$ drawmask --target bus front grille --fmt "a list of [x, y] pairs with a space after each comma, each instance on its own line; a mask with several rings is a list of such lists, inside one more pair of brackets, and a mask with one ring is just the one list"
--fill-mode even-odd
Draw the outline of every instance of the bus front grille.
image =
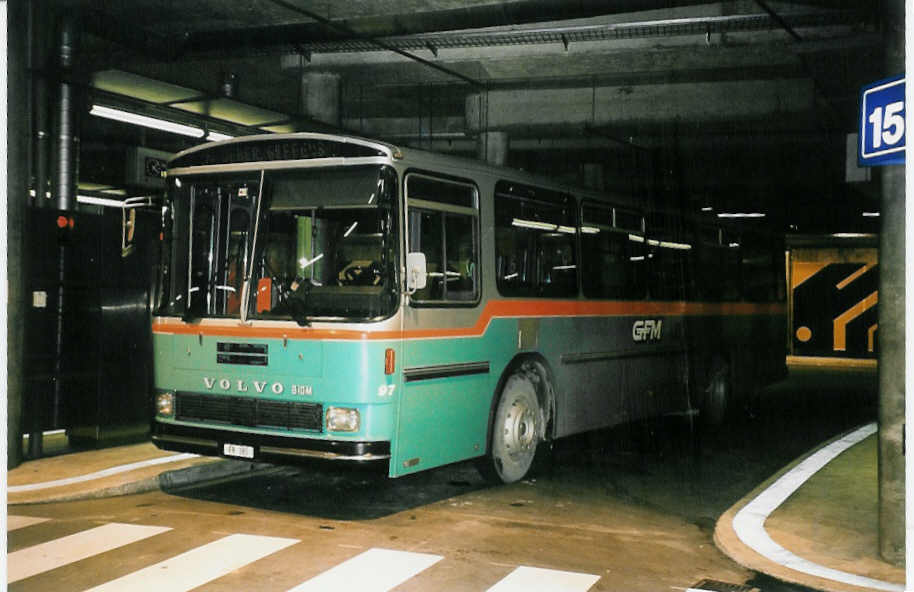
[[213, 396], [179, 392], [177, 395], [175, 419], [182, 421], [191, 421], [252, 427], [260, 427], [307, 430], [320, 432], [322, 428], [322, 405], [314, 403], [293, 402], [225, 396]]

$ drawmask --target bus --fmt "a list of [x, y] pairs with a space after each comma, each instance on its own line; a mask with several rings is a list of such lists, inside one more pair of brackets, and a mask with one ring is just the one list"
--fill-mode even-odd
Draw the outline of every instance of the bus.
[[157, 306], [152, 321], [155, 390], [151, 438], [162, 449], [281, 464], [316, 458], [358, 463], [385, 463], [390, 478], [473, 458], [484, 475], [498, 482], [513, 483], [527, 476], [537, 450], [557, 438], [666, 414], [699, 413], [704, 422], [722, 421], [737, 393], [785, 374], [784, 250], [775, 240], [647, 206], [636, 199], [581, 190], [525, 173], [470, 160], [341, 135], [299, 133], [243, 137], [199, 146], [177, 154], [169, 161], [162, 233], [163, 257]]

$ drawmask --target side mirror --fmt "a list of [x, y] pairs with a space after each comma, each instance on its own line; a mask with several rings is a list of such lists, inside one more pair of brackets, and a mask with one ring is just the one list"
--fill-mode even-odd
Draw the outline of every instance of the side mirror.
[[426, 257], [424, 253], [420, 252], [411, 252], [407, 254], [406, 263], [407, 294], [412, 294], [426, 287], [427, 279]]

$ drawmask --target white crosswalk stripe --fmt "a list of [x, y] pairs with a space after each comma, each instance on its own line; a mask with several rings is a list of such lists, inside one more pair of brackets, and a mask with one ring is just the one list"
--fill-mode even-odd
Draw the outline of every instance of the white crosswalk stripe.
[[156, 564], [93, 588], [89, 592], [183, 592], [195, 588], [298, 542], [294, 539], [240, 534], [233, 534]]
[[[241, 534], [232, 534], [90, 589], [85, 592], [187, 592], [297, 543], [297, 539]], [[357, 592], [388, 592], [441, 561], [443, 557], [438, 555], [378, 548], [373, 548], [336, 565], [286, 592], [316, 592], [346, 590]], [[18, 581], [172, 530], [166, 527], [111, 523], [8, 554], [8, 584]], [[590, 574], [520, 566], [490, 588], [486, 592], [587, 592], [601, 577]], [[46, 518], [8, 515], [7, 530], [11, 531], [51, 520]]]
[[116, 523], [111, 523], [10, 553], [7, 559], [8, 570], [6, 582], [11, 583], [82, 560], [107, 551], [171, 530], [170, 528]]
[[48, 518], [33, 517], [29, 516], [9, 515], [7, 518], [7, 532], [16, 530], [44, 522], [49, 521]]
[[287, 592], [311, 592], [349, 590], [356, 592], [385, 592], [397, 586], [441, 560], [442, 556], [376, 548], [373, 548], [348, 560], [293, 588]]
[[589, 574], [520, 566], [486, 592], [527, 592], [532, 589], [541, 592], [587, 592], [601, 577]]

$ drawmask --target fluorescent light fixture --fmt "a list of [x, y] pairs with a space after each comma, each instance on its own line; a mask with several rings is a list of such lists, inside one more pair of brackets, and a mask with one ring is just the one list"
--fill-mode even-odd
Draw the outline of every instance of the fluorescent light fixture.
[[81, 195], [77, 195], [77, 202], [90, 205], [95, 205], [105, 207], [111, 207], [124, 208], [124, 202], [112, 199]]
[[725, 212], [716, 214], [718, 218], [762, 218], [766, 217], [766, 213], [756, 212]]
[[629, 260], [633, 262], [641, 262], [645, 261], [645, 256], [641, 255], [643, 256], [633, 256], [629, 257]]
[[516, 279], [519, 275], [519, 274], [515, 272], [516, 273], [512, 273], [505, 276], [504, 277], [503, 279], [506, 280]]
[[352, 224], [346, 231], [344, 234], [344, 238], [349, 236], [355, 229], [358, 225], [358, 221], [356, 221], [352, 223]]
[[727, 245], [731, 248], [738, 248], [740, 247], [740, 243], [736, 242], [732, 242]]
[[590, 226], [582, 226], [580, 231], [584, 234], [598, 234], [600, 233], [600, 229], [596, 227]]
[[865, 217], [880, 217], [880, 212], [876, 211], [878, 212], [862, 212], [862, 216]]
[[862, 233], [847, 232], [843, 233], [835, 233], [830, 235], [831, 237], [838, 238], [866, 238], [875, 237], [876, 235], [869, 233]]
[[711, 212], [713, 211], [713, 207], [709, 206], [704, 206], [706, 207], [702, 207], [701, 210], [703, 212]]
[[650, 246], [658, 246], [662, 248], [666, 248], [680, 250], [690, 250], [693, 246], [689, 244], [670, 241], [663, 241], [655, 239], [646, 239], [640, 235], [629, 234], [628, 237], [630, 241], [641, 243], [646, 243]]
[[693, 247], [691, 244], [681, 243], [669, 241], [659, 241], [659, 246], [662, 248], [666, 248], [678, 250], [689, 250]]
[[559, 225], [557, 228], [558, 232], [562, 233], [571, 234], [575, 234], [576, 230], [574, 227]]
[[205, 140], [212, 141], [220, 141], [224, 140], [233, 139], [235, 136], [230, 135], [214, 131], [210, 131], [206, 136]]
[[514, 218], [512, 221], [512, 226], [524, 228], [552, 231], [557, 230], [558, 226], [550, 223]]
[[146, 116], [99, 105], [93, 105], [90, 114], [100, 117], [168, 132], [197, 138], [201, 138], [205, 135], [203, 130], [192, 126]]
[[571, 270], [576, 269], [576, 265], [562, 265], [560, 266], [553, 266], [552, 269], [555, 270]]

